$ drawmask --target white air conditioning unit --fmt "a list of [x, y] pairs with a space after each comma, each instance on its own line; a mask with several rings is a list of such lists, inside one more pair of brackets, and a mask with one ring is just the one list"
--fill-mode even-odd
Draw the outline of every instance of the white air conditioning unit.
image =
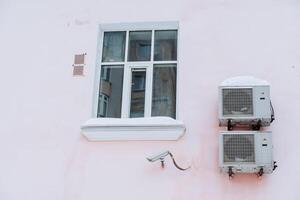
[[265, 81], [252, 77], [244, 76], [239, 77], [234, 77], [223, 81], [219, 87], [219, 122], [220, 126], [226, 126], [230, 129], [231, 126], [236, 125], [250, 125], [257, 126], [256, 129], [258, 129], [262, 126], [269, 126], [274, 118], [274, 114], [270, 99], [270, 85]]
[[258, 173], [260, 176], [264, 173], [272, 173], [275, 168], [274, 167], [275, 164], [273, 160], [272, 149], [273, 149], [272, 142], [272, 132], [244, 131], [227, 131], [225, 132], [220, 132], [219, 139], [219, 165], [222, 172], [227, 173], [231, 176], [235, 173]]

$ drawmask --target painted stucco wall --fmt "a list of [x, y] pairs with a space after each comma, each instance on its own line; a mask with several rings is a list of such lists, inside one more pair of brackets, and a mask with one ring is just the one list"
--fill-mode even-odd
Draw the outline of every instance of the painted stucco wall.
[[[33, 1], [0, 0], [0, 89], [1, 93], [0, 104], [1, 137], [0, 144], [0, 200], [97, 200], [119, 199], [168, 200], [218, 200], [279, 200], [284, 199], [295, 200], [300, 199], [299, 120], [300, 104], [300, 3], [296, 0], [188, 0], [184, 1], [172, 0], [153, 0], [149, 1], [133, 0], [123, 1], [119, 0]], [[186, 124], [187, 130], [183, 138], [175, 142], [89, 142], [80, 135], [80, 125], [91, 116], [91, 112], [97, 38], [97, 25], [103, 23], [158, 21], [168, 21], [177, 19], [180, 23], [179, 40], [179, 62], [178, 70], [179, 82], [178, 117]], [[274, 157], [280, 167], [272, 174], [259, 179], [254, 175], [239, 175], [230, 180], [218, 171], [218, 133], [217, 110], [217, 87], [220, 82], [229, 77], [238, 75], [251, 75], [271, 82], [271, 94], [276, 116], [275, 122], [267, 129], [273, 131]], [[193, 169], [185, 172], [177, 171], [168, 159], [164, 171], [159, 167], [159, 163], [150, 163], [146, 161], [145, 156], [163, 149], [171, 150], [180, 164], [184, 166], [191, 164]], [[84, 77], [72, 77], [73, 56], [77, 53], [87, 53], [87, 63]]]

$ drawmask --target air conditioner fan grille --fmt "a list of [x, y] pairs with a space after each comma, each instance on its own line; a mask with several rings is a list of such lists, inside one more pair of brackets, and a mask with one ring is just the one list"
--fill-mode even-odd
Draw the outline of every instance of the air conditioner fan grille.
[[224, 156], [223, 154], [224, 163], [246, 163], [255, 162], [255, 154], [254, 135], [252, 134], [225, 134], [227, 135], [223, 135], [223, 148]]
[[227, 89], [223, 89], [223, 115], [228, 116], [245, 116], [253, 115], [253, 99], [252, 88], [231, 88]]

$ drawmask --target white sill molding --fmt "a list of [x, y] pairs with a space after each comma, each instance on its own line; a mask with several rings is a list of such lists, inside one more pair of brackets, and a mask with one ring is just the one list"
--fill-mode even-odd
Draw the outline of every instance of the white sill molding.
[[146, 140], [178, 140], [185, 132], [185, 126], [182, 122], [173, 119], [169, 117], [151, 117], [147, 118], [93, 118], [86, 121], [81, 127], [82, 134], [90, 141], [113, 141]]

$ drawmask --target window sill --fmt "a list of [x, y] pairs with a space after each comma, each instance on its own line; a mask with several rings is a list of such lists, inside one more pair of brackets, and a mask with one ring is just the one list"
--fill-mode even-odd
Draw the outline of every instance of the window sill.
[[185, 132], [185, 125], [181, 122], [168, 117], [152, 117], [148, 118], [121, 118], [123, 119], [115, 118], [93, 118], [86, 121], [81, 127], [82, 134], [90, 141], [118, 141], [141, 140], [178, 140]]

